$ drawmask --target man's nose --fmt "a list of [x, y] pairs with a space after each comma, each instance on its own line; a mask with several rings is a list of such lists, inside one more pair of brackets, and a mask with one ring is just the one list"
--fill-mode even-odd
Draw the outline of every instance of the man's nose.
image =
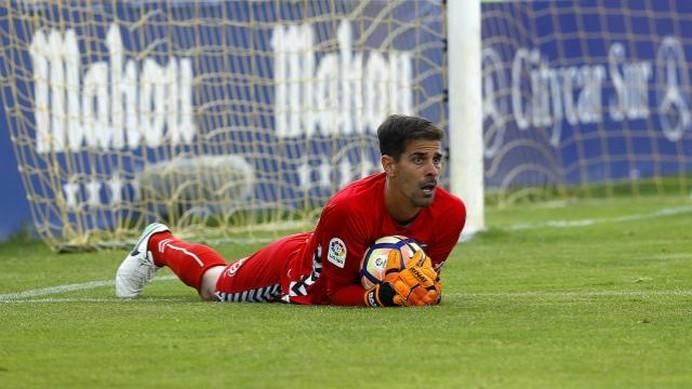
[[430, 160], [426, 165], [426, 170], [425, 172], [426, 176], [427, 176], [431, 175], [437, 177], [440, 173], [440, 166], [436, 164], [433, 160]]

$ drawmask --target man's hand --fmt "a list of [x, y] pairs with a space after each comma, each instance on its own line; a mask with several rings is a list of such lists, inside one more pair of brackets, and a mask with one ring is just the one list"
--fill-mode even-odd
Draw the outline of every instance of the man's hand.
[[407, 306], [406, 300], [396, 292], [391, 284], [386, 282], [381, 282], [365, 292], [364, 298], [366, 305], [373, 307]]
[[405, 298], [407, 305], [429, 305], [435, 302], [438, 298], [440, 294], [440, 290], [436, 286], [434, 281], [438, 276], [432, 267], [410, 266], [398, 273], [394, 273], [392, 277], [385, 277], [385, 282], [392, 284], [399, 295]]
[[390, 306], [404, 306], [408, 305], [407, 299], [408, 293], [401, 295], [397, 290], [394, 283], [388, 281], [387, 276], [393, 282], [401, 269], [401, 256], [399, 250], [391, 250], [388, 255], [387, 262], [385, 269], [385, 279], [380, 283], [376, 285], [372, 288], [366, 291], [364, 297], [366, 305], [374, 307], [379, 306], [383, 307]]
[[[409, 266], [416, 266], [421, 267], [428, 270], [423, 271], [428, 275], [430, 279], [434, 280], [434, 288], [436, 292], [436, 297], [432, 303], [424, 303], [427, 305], [431, 304], [435, 305], [440, 303], [441, 297], [442, 286], [439, 275], [433, 268], [431, 259], [426, 255], [420, 251], [414, 255], [409, 263]], [[424, 299], [427, 301], [427, 298]]]
[[392, 306], [429, 305], [439, 302], [441, 288], [437, 274], [433, 268], [430, 258], [422, 252], [417, 252], [407, 264], [405, 269], [400, 268], [401, 264], [400, 251], [393, 250], [389, 253], [384, 281], [367, 291], [364, 296], [366, 304], [370, 306]]
[[442, 285], [440, 280], [439, 273], [438, 275], [434, 282], [435, 283], [435, 287], [438, 292], [437, 300], [432, 303], [433, 305], [437, 305], [441, 302], [442, 292], [441, 294], [442, 289]]

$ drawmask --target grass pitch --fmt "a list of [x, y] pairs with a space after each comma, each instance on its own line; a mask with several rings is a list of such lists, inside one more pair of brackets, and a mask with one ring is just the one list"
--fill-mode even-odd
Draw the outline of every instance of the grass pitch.
[[[139, 299], [119, 302], [113, 295], [112, 277], [125, 251], [54, 254], [41, 243], [15, 241], [0, 245], [0, 387], [14, 388], [31, 387], [194, 387], [283, 388], [367, 387], [490, 388], [692, 387], [692, 200], [657, 197], [648, 199], [532, 205], [488, 211], [489, 230], [456, 247], [443, 272], [443, 304], [435, 307], [406, 309], [380, 309], [290, 306], [279, 304], [225, 304], [200, 302], [192, 291], [162, 271]], [[260, 246], [216, 246], [228, 259], [245, 255]]]

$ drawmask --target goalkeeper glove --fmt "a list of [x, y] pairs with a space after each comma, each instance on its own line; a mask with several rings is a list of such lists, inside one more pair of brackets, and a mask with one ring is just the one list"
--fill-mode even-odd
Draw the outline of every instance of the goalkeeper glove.
[[397, 293], [390, 283], [386, 282], [383, 282], [376, 285], [372, 288], [366, 291], [364, 296], [365, 302], [367, 306], [376, 307], [402, 306], [407, 305], [405, 299]]
[[382, 282], [367, 290], [364, 296], [364, 299], [367, 306], [375, 307], [404, 306], [408, 305], [406, 298], [397, 292], [395, 284], [390, 281], [395, 281], [402, 265], [400, 252], [397, 250], [391, 250], [388, 255], [387, 263], [385, 267], [385, 278]]
[[[424, 254], [423, 252], [419, 251], [412, 258], [410, 262], [413, 266], [419, 266], [423, 268], [428, 270], [423, 271], [428, 275], [430, 279], [434, 280], [433, 284], [433, 288], [428, 287], [427, 289], [430, 290], [435, 289], [436, 298], [430, 303], [425, 303], [426, 305], [431, 304], [436, 305], [440, 303], [441, 299], [442, 284], [440, 280], [439, 273], [434, 270], [432, 263], [431, 258]], [[429, 300], [426, 296], [425, 301]]]
[[434, 303], [438, 300], [441, 290], [436, 286], [434, 280], [438, 277], [432, 267], [422, 267], [414, 265], [405, 269], [398, 273], [398, 278], [389, 282], [393, 284], [397, 293], [406, 299], [407, 305], [429, 305]]
[[[426, 296], [419, 292], [421, 300], [420, 302], [425, 305], [436, 305], [440, 303], [442, 286], [439, 275], [434, 269], [430, 257], [419, 251], [412, 257], [411, 262], [413, 266], [421, 267], [426, 274], [433, 282], [432, 288], [429, 285], [425, 288], [431, 292], [434, 288], [434, 292]], [[430, 301], [431, 296], [434, 296], [434, 300]]]
[[434, 305], [438, 305], [439, 303], [440, 305], [442, 293], [441, 295], [442, 287], [442, 285], [440, 280], [439, 273], [438, 276], [435, 280], [435, 287], [438, 292], [437, 300], [432, 303]]
[[439, 283], [433, 281], [438, 279], [437, 274], [432, 267], [430, 258], [420, 251], [415, 254], [402, 271], [401, 267], [401, 259], [399, 250], [393, 250], [389, 253], [384, 281], [372, 288], [366, 291], [364, 298], [367, 305], [372, 306], [397, 306], [420, 305], [430, 305], [439, 301], [441, 289]]

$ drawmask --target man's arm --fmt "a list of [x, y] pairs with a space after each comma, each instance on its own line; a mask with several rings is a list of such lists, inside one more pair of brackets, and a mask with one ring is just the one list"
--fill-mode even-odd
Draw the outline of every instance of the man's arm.
[[368, 243], [367, 233], [363, 224], [359, 222], [351, 210], [341, 204], [331, 204], [324, 208], [315, 231], [315, 237], [324, 254], [323, 267], [323, 276], [325, 280], [327, 296], [331, 304], [347, 306], [365, 306], [364, 298], [365, 290], [361, 285], [358, 277], [361, 258], [366, 250]]
[[[439, 297], [439, 289], [433, 284], [438, 274], [425, 274], [414, 269], [399, 269], [400, 259], [392, 262], [392, 268], [388, 279], [374, 288], [367, 290], [360, 284], [359, 271], [362, 258], [372, 237], [367, 233], [365, 223], [359, 223], [358, 217], [349, 209], [332, 205], [324, 209], [314, 235], [325, 256], [323, 272], [327, 295], [329, 302], [335, 305], [358, 306], [388, 306], [429, 304], [430, 299], [423, 290], [431, 289]], [[421, 285], [425, 286], [411, 295], [411, 291]], [[434, 273], [432, 266], [428, 265], [430, 271]]]
[[398, 293], [392, 285], [381, 284], [367, 291], [361, 284], [359, 271], [362, 258], [372, 238], [367, 230], [367, 225], [354, 210], [343, 204], [330, 204], [323, 211], [315, 231], [315, 236], [325, 255], [323, 274], [325, 280], [327, 296], [331, 304], [343, 306], [385, 306], [402, 305], [402, 299], [396, 299]]
[[389, 254], [386, 267], [384, 281], [367, 290], [359, 285], [349, 285], [338, 290], [330, 298], [336, 305], [357, 305], [375, 307], [384, 307], [418, 305], [428, 305], [439, 302], [441, 286], [437, 280], [437, 273], [433, 270], [430, 258], [421, 251], [416, 254], [405, 268], [401, 269], [401, 253], [397, 250], [391, 250]]
[[329, 299], [334, 305], [347, 306], [366, 306], [364, 296], [366, 292], [365, 288], [358, 284], [351, 284], [339, 287], [338, 285], [334, 285], [330, 288], [328, 280], [328, 295]]
[[[466, 220], [466, 209], [464, 203], [460, 200], [454, 202], [440, 214], [445, 215], [445, 220], [434, 223], [436, 227], [435, 239], [425, 251], [431, 258], [434, 264], [437, 265], [444, 262], [458, 242]], [[439, 265], [435, 267], [439, 272]]]

